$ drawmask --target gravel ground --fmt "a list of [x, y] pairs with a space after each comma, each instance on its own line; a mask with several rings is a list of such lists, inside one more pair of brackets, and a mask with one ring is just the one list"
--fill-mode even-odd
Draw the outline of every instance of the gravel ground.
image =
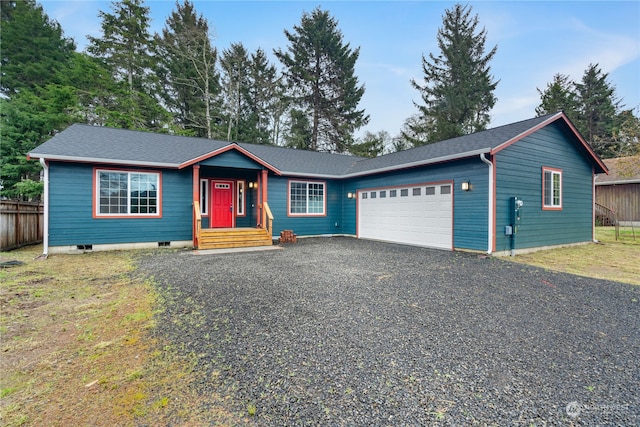
[[206, 396], [214, 392], [230, 397], [231, 410], [251, 425], [396, 426], [431, 425], [612, 425], [623, 426], [640, 425], [640, 301], [640, 287], [558, 273], [473, 254], [425, 249], [345, 238], [303, 239], [278, 251], [197, 256], [190, 252], [158, 252], [139, 261], [142, 271], [155, 277], [165, 310], [159, 316], [156, 333], [174, 343], [184, 355], [196, 355], [200, 392]]

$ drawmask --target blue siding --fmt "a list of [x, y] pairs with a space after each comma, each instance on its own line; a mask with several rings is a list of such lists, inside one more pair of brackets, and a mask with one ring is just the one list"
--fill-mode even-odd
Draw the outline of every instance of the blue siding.
[[[162, 176], [162, 218], [93, 219], [93, 210], [93, 167], [89, 165], [51, 162], [49, 171], [50, 187], [49, 242], [51, 246], [124, 243], [190, 240], [192, 236], [191, 170], [158, 170]], [[136, 168], [122, 168], [129, 171]]]
[[[288, 216], [287, 207], [287, 199], [289, 178], [274, 176], [269, 176], [268, 186], [269, 196], [268, 201], [274, 216], [274, 236], [279, 235], [281, 230], [293, 230], [298, 236], [304, 236], [334, 234], [343, 234], [342, 215], [342, 204], [346, 194], [343, 197], [342, 190], [343, 186], [340, 181], [332, 180], [319, 180], [311, 179], [307, 181], [320, 181], [325, 182], [326, 198], [326, 216], [292, 217]], [[297, 177], [296, 180], [304, 180]]]
[[[522, 198], [525, 204], [522, 210], [521, 224], [516, 239], [516, 249], [592, 241], [592, 210], [593, 202], [592, 179], [592, 165], [576, 146], [578, 142], [568, 133], [564, 125], [555, 123], [540, 130], [496, 154], [496, 249], [500, 251], [510, 249], [510, 238], [504, 235], [504, 226], [510, 223], [509, 198], [515, 196]], [[562, 169], [562, 211], [542, 210], [542, 166]]]
[[263, 167], [243, 154], [235, 150], [230, 150], [200, 162], [200, 165], [205, 166], [212, 166], [236, 168], [249, 169], [262, 169]]
[[[356, 234], [356, 200], [346, 198], [347, 193], [362, 189], [369, 188], [405, 185], [418, 183], [454, 180], [454, 213], [453, 222], [454, 234], [453, 239], [454, 247], [460, 249], [487, 250], [488, 194], [488, 180], [489, 168], [477, 157], [454, 162], [410, 169], [350, 180], [344, 183], [342, 193], [345, 199], [343, 212], [344, 224], [344, 232], [348, 234]], [[467, 192], [460, 190], [460, 183], [467, 180], [471, 182], [472, 190]]]

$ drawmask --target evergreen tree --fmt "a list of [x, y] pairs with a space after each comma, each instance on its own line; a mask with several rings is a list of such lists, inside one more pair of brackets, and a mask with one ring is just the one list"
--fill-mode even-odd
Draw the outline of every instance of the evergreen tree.
[[222, 70], [222, 87], [224, 103], [224, 115], [226, 119], [227, 132], [226, 137], [227, 141], [244, 141], [249, 142], [250, 128], [248, 120], [250, 105], [249, 89], [250, 83], [249, 76], [250, 60], [248, 52], [242, 43], [232, 43], [230, 49], [224, 49], [220, 62]]
[[313, 132], [308, 116], [305, 112], [293, 108], [289, 111], [288, 132], [284, 135], [285, 147], [306, 150], [311, 150], [311, 144]]
[[[608, 82], [608, 74], [604, 73], [598, 68], [598, 64], [590, 64], [583, 76], [581, 82], [575, 84], [579, 104], [577, 125], [582, 134], [593, 147], [600, 154], [605, 154], [607, 141], [612, 136], [616, 123], [616, 118], [619, 102], [615, 96], [615, 88]], [[598, 144], [603, 146], [598, 148]]]
[[217, 52], [211, 41], [208, 22], [202, 15], [198, 16], [192, 3], [187, 0], [181, 5], [176, 2], [176, 8], [167, 20], [161, 36], [156, 34], [155, 40], [158, 62], [156, 70], [159, 81], [159, 94], [163, 102], [173, 115], [175, 124], [185, 133], [210, 138], [221, 135], [215, 127], [219, 121], [220, 99], [219, 73], [216, 68]]
[[75, 43], [70, 39], [64, 37], [62, 29], [58, 23], [49, 19], [42, 7], [33, 0], [1, 0], [1, 23], [0, 30], [2, 45], [0, 60], [2, 77], [0, 81], [1, 92], [4, 96], [9, 97], [24, 89], [32, 90], [50, 83], [60, 83], [63, 78], [67, 63], [75, 49]]
[[[434, 142], [476, 132], [485, 129], [491, 119], [489, 113], [497, 100], [493, 94], [498, 82], [491, 77], [489, 63], [495, 54], [498, 47], [493, 47], [485, 56], [486, 29], [477, 32], [478, 16], [471, 17], [472, 7], [456, 4], [453, 9], [444, 11], [443, 25], [438, 31], [437, 39], [440, 50], [440, 55], [429, 54], [428, 60], [423, 54], [422, 67], [424, 74], [424, 81], [422, 85], [412, 79], [412, 86], [420, 92], [424, 105], [416, 104], [423, 119], [416, 126], [410, 125], [411, 132], [403, 135], [415, 145]], [[424, 136], [413, 137], [411, 133]]]
[[567, 75], [561, 74], [556, 74], [553, 78], [553, 82], [548, 84], [546, 89], [543, 91], [538, 88], [538, 92], [541, 98], [541, 103], [535, 110], [537, 115], [541, 116], [559, 111], [564, 111], [571, 120], [575, 123], [577, 116], [578, 105], [577, 96], [575, 91], [574, 84]]
[[69, 70], [74, 48], [73, 42], [64, 36], [59, 25], [49, 19], [41, 7], [33, 1], [3, 1], [1, 33], [2, 41], [2, 96], [0, 100], [0, 174], [1, 196], [13, 198], [22, 198], [33, 196], [32, 189], [42, 188], [38, 183], [41, 167], [37, 161], [27, 160], [26, 153], [71, 123], [75, 118], [72, 113], [78, 109], [76, 90], [69, 81]]
[[104, 66], [100, 60], [85, 53], [75, 52], [71, 59], [68, 72], [68, 84], [74, 88], [75, 96], [75, 103], [73, 107], [68, 109], [69, 113], [74, 115], [74, 121], [101, 126], [111, 126], [116, 127], [125, 120], [122, 116], [127, 114], [121, 111], [114, 96], [120, 89], [119, 85], [113, 78], [110, 71]]
[[567, 75], [556, 74], [552, 83], [548, 84], [545, 91], [538, 90], [541, 96], [541, 103], [536, 109], [537, 115], [542, 115], [563, 110], [575, 125], [585, 139], [600, 157], [607, 158], [632, 155], [638, 151], [639, 126], [640, 120], [631, 109], [621, 111], [623, 107], [616, 98], [614, 86], [608, 81], [608, 74], [602, 72], [597, 65], [590, 64], [584, 73], [580, 83], [572, 82]]
[[367, 124], [369, 119], [364, 110], [358, 110], [357, 107], [364, 93], [364, 86], [359, 86], [357, 78], [354, 74], [355, 63], [359, 55], [359, 49], [351, 49], [350, 45], [343, 42], [343, 34], [337, 29], [338, 22], [326, 12], [317, 7], [311, 14], [304, 13], [299, 26], [295, 26], [292, 32], [284, 30], [290, 45], [286, 51], [279, 49], [274, 52], [284, 67], [284, 72], [292, 93], [292, 101], [296, 109], [308, 115], [312, 131], [309, 149], [316, 150], [344, 152], [352, 144], [354, 131]]
[[633, 113], [633, 110], [624, 110], [617, 117], [619, 124], [614, 131], [612, 137], [613, 143], [612, 157], [622, 157], [640, 155], [640, 118]]
[[249, 119], [251, 134], [247, 142], [262, 144], [270, 144], [275, 143], [276, 138], [274, 135], [277, 117], [276, 115], [282, 92], [281, 82], [278, 76], [276, 68], [273, 64], [270, 64], [265, 53], [261, 48], [251, 54], [250, 59], [249, 79], [250, 83], [248, 94], [251, 101]]
[[387, 146], [390, 145], [391, 137], [385, 130], [374, 133], [367, 131], [361, 139], [357, 143], [352, 145], [349, 149], [350, 153], [357, 156], [371, 158], [379, 156], [383, 154]]
[[88, 37], [90, 43], [87, 49], [90, 53], [103, 60], [106, 66], [120, 84], [119, 90], [113, 94], [120, 114], [120, 121], [112, 125], [125, 128], [162, 130], [168, 119], [168, 114], [157, 102], [152, 95], [153, 79], [150, 69], [153, 65], [153, 59], [151, 55], [152, 41], [149, 31], [150, 20], [148, 7], [144, 7], [141, 0], [122, 0], [112, 3], [113, 14], [100, 11], [98, 16], [102, 19], [101, 26], [103, 34], [101, 38]]

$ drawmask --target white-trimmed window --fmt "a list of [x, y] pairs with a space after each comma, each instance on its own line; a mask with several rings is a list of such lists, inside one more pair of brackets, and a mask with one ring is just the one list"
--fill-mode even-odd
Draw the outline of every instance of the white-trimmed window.
[[209, 179], [200, 179], [200, 209], [202, 215], [208, 215], [209, 195]]
[[559, 169], [543, 168], [543, 209], [552, 210], [557, 210], [562, 209], [562, 171]]
[[236, 204], [237, 208], [236, 211], [237, 216], [245, 216], [245, 181], [237, 181], [237, 200]]
[[96, 170], [96, 216], [160, 216], [160, 174], [155, 172], [107, 170]]
[[325, 182], [289, 181], [289, 188], [288, 213], [293, 216], [298, 215], [325, 215]]

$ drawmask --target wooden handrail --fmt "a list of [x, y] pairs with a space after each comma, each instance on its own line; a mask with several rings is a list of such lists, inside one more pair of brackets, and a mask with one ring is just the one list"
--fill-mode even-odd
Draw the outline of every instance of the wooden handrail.
[[195, 247], [197, 250], [200, 242], [201, 228], [202, 220], [201, 215], [200, 204], [197, 200], [193, 202], [195, 227], [194, 231], [195, 235], [194, 237], [195, 243]]
[[268, 232], [269, 237], [272, 238], [272, 225], [274, 217], [267, 202], [263, 203], [263, 205], [264, 209], [263, 210], [265, 216], [266, 216], [267, 221], [267, 226], [266, 228]]

